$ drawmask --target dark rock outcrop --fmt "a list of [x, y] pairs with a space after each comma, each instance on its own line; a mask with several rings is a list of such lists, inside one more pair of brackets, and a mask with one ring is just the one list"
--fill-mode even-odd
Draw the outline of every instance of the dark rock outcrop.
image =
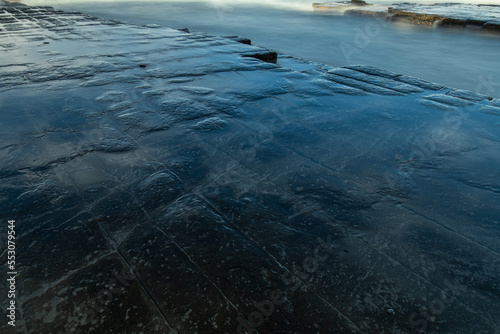
[[500, 34], [500, 24], [491, 23], [487, 23], [483, 25], [481, 31], [484, 32], [498, 34]]
[[251, 39], [246, 38], [238, 36], [225, 36], [225, 38], [231, 39], [237, 42], [248, 45], [252, 45]]
[[266, 52], [258, 52], [260, 53], [246, 54], [242, 56], [244, 57], [248, 57], [255, 58], [261, 60], [265, 62], [272, 63], [276, 63], [277, 61], [277, 52], [273, 51], [268, 51]]
[[440, 27], [451, 28], [465, 28], [467, 22], [468, 21], [463, 19], [449, 18], [443, 18], [439, 24]]
[[369, 4], [362, 0], [351, 0], [351, 4], [359, 6], [370, 6], [373, 4]]
[[481, 20], [467, 20], [466, 22], [466, 26], [464, 26], [468, 29], [481, 29], [484, 24], [486, 24], [486, 22]]

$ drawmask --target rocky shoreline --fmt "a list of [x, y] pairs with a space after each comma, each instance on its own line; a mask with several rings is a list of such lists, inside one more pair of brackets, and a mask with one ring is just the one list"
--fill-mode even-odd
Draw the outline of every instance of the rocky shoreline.
[[364, 2], [354, 1], [350, 2], [330, 3], [313, 3], [313, 10], [323, 12], [337, 12], [342, 13], [347, 16], [354, 16], [375, 17], [383, 19], [389, 22], [409, 24], [420, 26], [471, 30], [494, 35], [500, 35], [500, 23], [496, 21], [482, 20], [478, 19], [458, 17], [453, 15], [440, 15], [420, 12], [406, 9], [404, 5], [398, 5], [382, 8], [379, 6], [374, 7]]
[[[312, 333], [456, 333], [498, 333], [500, 305], [500, 255], [498, 213], [500, 207], [499, 134], [500, 100], [368, 66], [334, 67], [277, 54], [238, 37], [222, 37], [152, 25], [135, 25], [47, 7], [6, 4], [0, 0], [0, 197], [1, 273], [8, 273], [7, 253], [8, 220], [16, 223], [15, 328], [4, 319], [0, 324], [0, 333], [73, 334], [127, 333], [131, 334]], [[10, 307], [6, 292], [0, 300], [4, 312]]]

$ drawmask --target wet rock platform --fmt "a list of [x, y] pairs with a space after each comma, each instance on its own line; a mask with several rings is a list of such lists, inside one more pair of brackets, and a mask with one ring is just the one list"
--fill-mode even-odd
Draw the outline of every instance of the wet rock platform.
[[[270, 51], [225, 38], [174, 30], [156, 25], [138, 26], [40, 7], [0, 3], [0, 154], [1, 276], [7, 277], [7, 220], [15, 220], [16, 244], [16, 327], [9, 325], [5, 314], [0, 325], [2, 333], [451, 333], [499, 333], [500, 295], [500, 131], [500, 100], [365, 66], [335, 68], [279, 55], [276, 64], [256, 58]], [[5, 311], [10, 301], [3, 292], [0, 305]]]

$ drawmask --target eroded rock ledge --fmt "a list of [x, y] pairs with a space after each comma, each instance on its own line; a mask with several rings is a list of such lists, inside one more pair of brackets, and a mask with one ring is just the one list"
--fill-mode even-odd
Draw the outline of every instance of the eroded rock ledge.
[[421, 26], [472, 30], [492, 34], [500, 35], [500, 23], [487, 20], [482, 20], [471, 18], [456, 17], [452, 15], [441, 15], [430, 13], [424, 13], [406, 9], [401, 7], [374, 6], [362, 1], [355, 0], [350, 2], [320, 3], [313, 3], [313, 10], [318, 11], [335, 12], [349, 16], [362, 16], [382, 18], [390, 22], [411, 24]]

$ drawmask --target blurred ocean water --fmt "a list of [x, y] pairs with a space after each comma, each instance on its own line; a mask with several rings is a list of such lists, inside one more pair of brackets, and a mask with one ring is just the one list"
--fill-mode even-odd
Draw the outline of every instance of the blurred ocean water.
[[[285, 1], [281, 0], [208, 0], [202, 1], [168, 0], [137, 1], [131, 0], [70, 0], [29, 0], [24, 3], [36, 5], [47, 4], [62, 9], [80, 11], [107, 19], [116, 19], [138, 24], [160, 24], [175, 28], [188, 28], [192, 31], [218, 35], [237, 35], [251, 39], [254, 44], [272, 49], [285, 54], [335, 66], [344, 66], [356, 64], [370, 65], [418, 77], [449, 86], [473, 91], [491, 96], [500, 97], [500, 68], [497, 63], [500, 52], [500, 38], [463, 30], [446, 30], [391, 24], [372, 18], [354, 18], [315, 12], [312, 8], [312, 1], [296, 0]], [[474, 19], [486, 18], [490, 20], [500, 17], [500, 0], [453, 0], [454, 4], [444, 0], [420, 0], [404, 5], [411, 9], [445, 15], [451, 12], [462, 17], [469, 15]], [[366, 2], [382, 5], [394, 5], [395, 1], [374, 0]], [[430, 6], [429, 3], [449, 3]], [[472, 4], [492, 4], [486, 7]]]

